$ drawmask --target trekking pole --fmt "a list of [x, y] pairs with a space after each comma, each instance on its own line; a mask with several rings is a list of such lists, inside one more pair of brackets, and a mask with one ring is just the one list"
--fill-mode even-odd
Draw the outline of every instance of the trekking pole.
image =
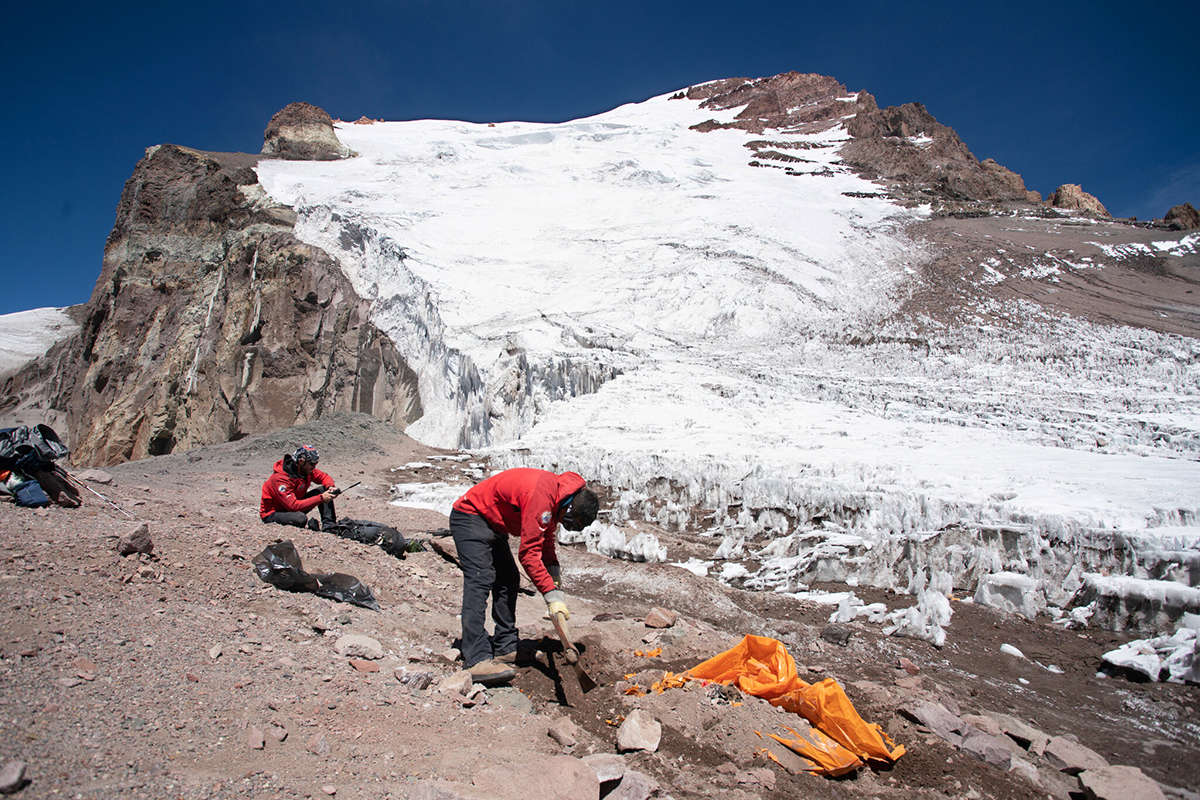
[[361, 480], [349, 486], [344, 489], [339, 488], [334, 490], [335, 497], [352, 489], [361, 484]]
[[87, 490], [101, 499], [111, 505], [123, 514], [131, 519], [136, 519], [136, 517], [111, 500], [76, 478], [59, 465], [55, 463], [54, 467], [57, 472], [79, 487]]

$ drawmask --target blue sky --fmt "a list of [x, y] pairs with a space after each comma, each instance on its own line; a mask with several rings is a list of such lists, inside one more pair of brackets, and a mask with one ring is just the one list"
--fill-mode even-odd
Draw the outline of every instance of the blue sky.
[[792, 70], [832, 75], [853, 91], [869, 90], [882, 106], [921, 101], [938, 120], [954, 128], [979, 159], [990, 157], [1022, 175], [1027, 186], [1045, 195], [1062, 183], [1079, 183], [1118, 216], [1160, 217], [1176, 202], [1200, 203], [1199, 5], [1090, 2], [980, 4], [928, 2], [720, 2], [655, 0], [583, 3], [572, 0], [358, 0], [276, 3], [214, 1], [200, 5], [147, 2], [26, 4], [8, 10], [1, 52], [6, 117], [0, 139], [4, 170], [0, 220], [4, 282], [0, 313], [86, 302], [94, 285], [123, 184], [148, 145], [170, 142], [205, 150], [258, 152], [270, 116], [291, 101], [311, 101], [338, 118], [564, 121], [701, 82], [726, 77], [759, 77]]

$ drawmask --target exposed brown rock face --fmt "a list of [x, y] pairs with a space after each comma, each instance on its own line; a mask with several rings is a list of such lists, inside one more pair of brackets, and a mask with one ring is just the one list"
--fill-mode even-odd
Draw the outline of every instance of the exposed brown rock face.
[[336, 135], [330, 115], [321, 108], [302, 102], [290, 104], [273, 116], [264, 133], [263, 155], [288, 160], [338, 160], [358, 155], [341, 143]]
[[897, 182], [909, 193], [953, 200], [1038, 202], [1025, 187], [1021, 177], [992, 160], [978, 161], [952, 129], [940, 123], [919, 102], [879, 109], [872, 96], [865, 92], [860, 94], [857, 113], [846, 125], [853, 139], [842, 147], [842, 156], [847, 163], [856, 166], [868, 177], [878, 177]]
[[336, 262], [324, 252], [302, 243], [293, 236], [294, 212], [268, 199], [252, 169], [257, 156], [206, 153], [172, 145], [150, 148], [125, 186], [97, 285], [83, 311], [82, 332], [58, 345], [0, 389], [28, 404], [41, 403], [45, 417], [65, 426], [74, 464], [111, 464], [278, 429], [343, 409], [369, 413], [403, 427], [421, 415], [415, 376], [387, 338], [368, 321], [369, 302], [358, 297]]
[[1083, 191], [1080, 185], [1074, 184], [1063, 184], [1050, 196], [1048, 203], [1054, 207], [1080, 211], [1085, 215], [1104, 218], [1112, 218], [1109, 213], [1097, 198]]
[[[732, 127], [762, 134], [771, 129], [807, 133], [819, 132], [844, 122], [853, 138], [840, 149], [843, 160], [868, 178], [887, 180], [897, 195], [915, 201], [1002, 202], [1041, 203], [1040, 194], [1027, 190], [1021, 177], [990, 159], [979, 162], [951, 128], [940, 124], [919, 102], [879, 109], [873, 96], [863, 91], [854, 96], [832, 77], [791, 72], [768, 78], [755, 79], [735, 78], [692, 87], [677, 97], [704, 101], [701, 107], [724, 110], [745, 106], [733, 122], [723, 123], [713, 119], [694, 127], [701, 132]], [[752, 143], [758, 157], [778, 161], [799, 160], [798, 156], [778, 153], [785, 143], [765, 141]]]
[[1171, 230], [1187, 230], [1200, 229], [1200, 213], [1188, 202], [1171, 208], [1164, 217], [1163, 221]]
[[844, 86], [831, 77], [789, 72], [776, 76], [758, 79], [734, 78], [690, 87], [685, 94], [689, 100], [704, 100], [700, 107], [718, 110], [725, 110], [745, 106], [733, 122], [722, 124], [714, 120], [697, 127], [704, 131], [722, 128], [736, 128], [762, 134], [764, 130], [807, 126], [814, 131], [831, 127], [846, 113], [847, 103], [838, 99], [850, 97]]

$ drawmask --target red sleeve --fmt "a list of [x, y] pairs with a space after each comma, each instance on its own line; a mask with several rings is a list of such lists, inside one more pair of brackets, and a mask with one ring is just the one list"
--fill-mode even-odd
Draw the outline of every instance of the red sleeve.
[[319, 482], [324, 487], [327, 489], [335, 486], [336, 484], [330, 475], [314, 467], [312, 474], [312, 480]]
[[306, 512], [317, 506], [321, 501], [319, 496], [308, 498], [297, 498], [293, 487], [289, 482], [283, 481], [273, 482], [270, 490], [275, 505], [287, 511], [293, 511]]
[[557, 476], [552, 473], [547, 473], [537, 481], [526, 497], [521, 498], [521, 529], [518, 559], [538, 591], [544, 594], [554, 589], [554, 582], [546, 568], [546, 563], [557, 563], [555, 544], [555, 535], [559, 520], [555, 505], [558, 485]]

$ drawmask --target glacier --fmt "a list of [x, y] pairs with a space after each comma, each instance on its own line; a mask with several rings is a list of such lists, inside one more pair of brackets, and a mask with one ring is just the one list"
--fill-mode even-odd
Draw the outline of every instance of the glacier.
[[[750, 589], [798, 595], [822, 580], [892, 588], [919, 596], [920, 611], [891, 617], [892, 627], [940, 642], [951, 612], [944, 596], [956, 589], [1015, 613], [1064, 615], [1088, 588], [1107, 625], [1157, 631], [1180, 614], [1200, 612], [1191, 594], [1155, 590], [1142, 595], [1180, 600], [1165, 611], [1123, 613], [1126, 587], [1095, 580], [1105, 574], [1190, 588], [1200, 583], [1200, 340], [1064, 317], [1024, 301], [1002, 309], [1018, 325], [996, 326], [987, 306], [965, 307], [955, 324], [899, 315], [931, 255], [907, 230], [931, 211], [892, 203], [837, 158], [848, 135], [842, 124], [820, 133], [770, 131], [764, 136], [804, 148], [806, 160], [783, 170], [751, 165], [753, 134], [731, 129], [696, 132], [689, 127], [706, 120], [730, 121], [736, 115], [665, 95], [566, 123], [421, 121], [337, 124], [339, 138], [362, 156], [339, 162], [260, 161], [257, 170], [265, 191], [298, 212], [297, 236], [337, 258], [359, 294], [373, 301], [372, 321], [389, 335], [419, 377], [424, 416], [406, 431], [419, 441], [491, 458], [492, 464], [578, 471], [613, 497], [588, 546], [631, 550], [616, 527], [641, 520], [711, 544], [720, 579]], [[625, 557], [664, 560], [657, 543], [643, 538]]]

